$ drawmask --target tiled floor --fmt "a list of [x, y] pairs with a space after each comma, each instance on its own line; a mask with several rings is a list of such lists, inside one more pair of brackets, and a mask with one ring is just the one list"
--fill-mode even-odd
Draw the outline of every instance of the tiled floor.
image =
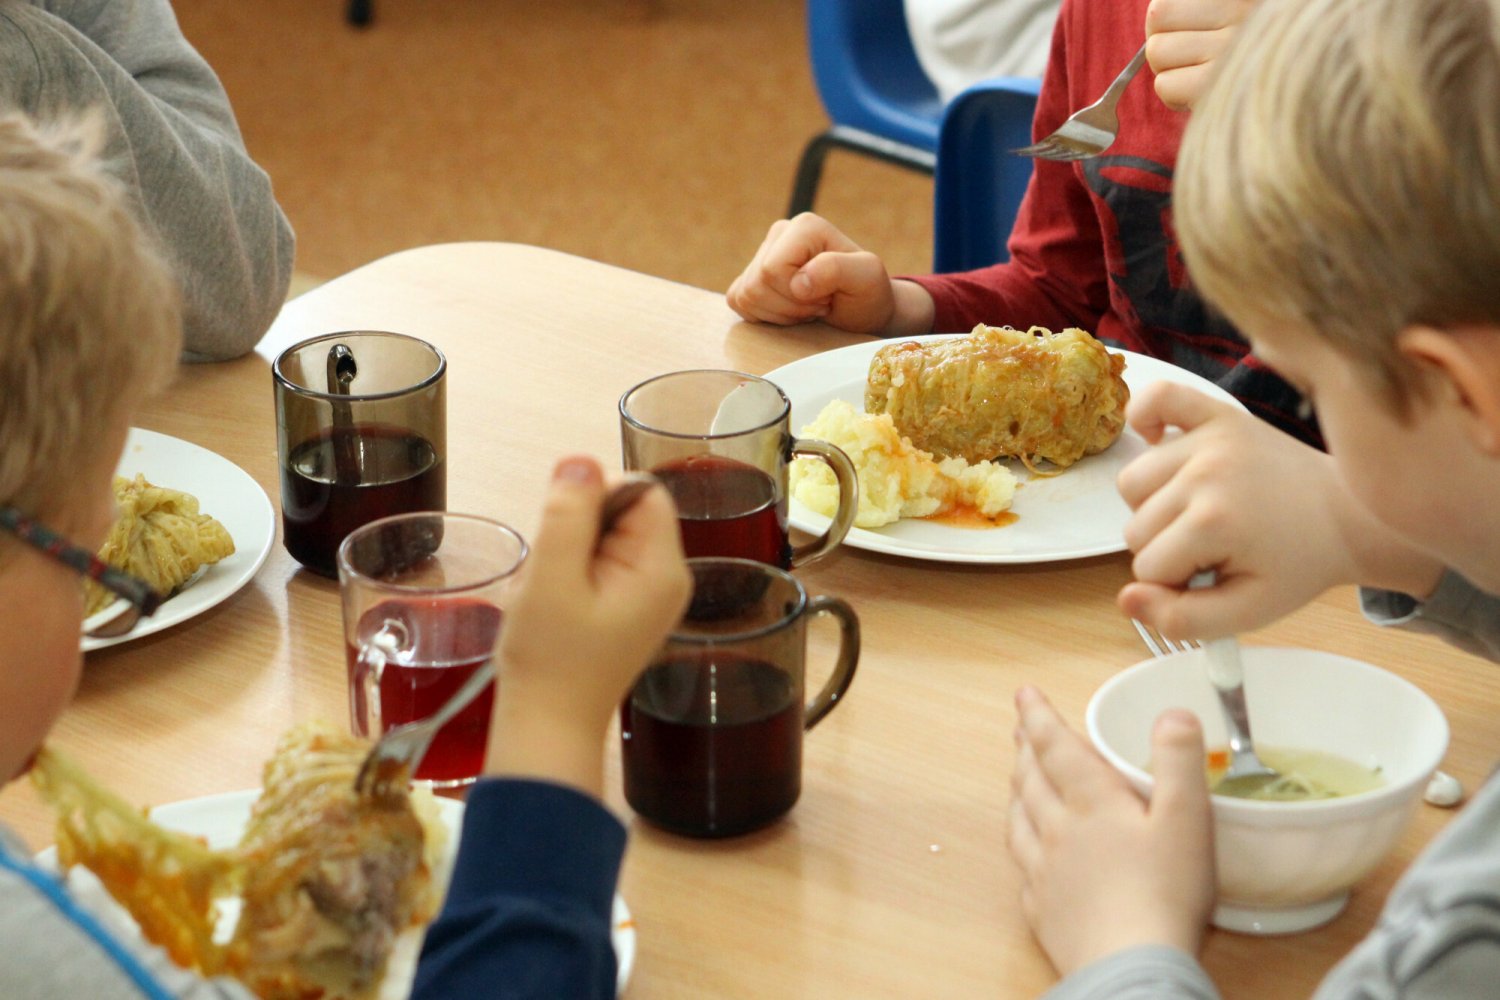
[[[345, 25], [341, 0], [176, 0], [184, 30], [220, 73], [235, 105], [250, 149], [275, 179], [278, 195], [299, 234], [298, 271], [310, 279], [330, 277], [384, 254], [418, 244], [473, 239], [515, 241], [549, 246], [708, 288], [723, 289], [753, 252], [771, 221], [783, 213], [801, 144], [826, 123], [807, 69], [802, 0], [376, 0], [376, 23], [362, 31]], [[883, 254], [894, 272], [930, 267], [931, 180], [890, 166], [836, 153], [830, 158], [818, 207], [858, 241]]]

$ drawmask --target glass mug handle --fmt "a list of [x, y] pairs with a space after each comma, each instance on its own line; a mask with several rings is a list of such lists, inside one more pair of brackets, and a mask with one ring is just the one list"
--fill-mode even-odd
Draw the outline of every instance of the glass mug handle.
[[809, 601], [806, 613], [810, 615], [829, 614], [838, 620], [840, 631], [839, 651], [833, 672], [817, 695], [805, 706], [804, 729], [809, 730], [831, 712], [849, 689], [855, 673], [860, 651], [860, 629], [857, 616], [850, 605], [840, 599], [827, 596], [817, 596]]
[[410, 645], [410, 638], [404, 623], [387, 619], [373, 635], [359, 643], [351, 685], [354, 691], [352, 730], [363, 737], [378, 738], [383, 732], [383, 718], [380, 684], [385, 666]]
[[842, 542], [853, 524], [858, 511], [858, 482], [856, 470], [847, 455], [837, 446], [818, 440], [792, 437], [790, 449], [793, 455], [817, 458], [826, 463], [834, 473], [839, 489], [839, 503], [830, 524], [824, 533], [811, 541], [792, 549], [791, 568], [799, 568], [810, 564], [828, 554]]

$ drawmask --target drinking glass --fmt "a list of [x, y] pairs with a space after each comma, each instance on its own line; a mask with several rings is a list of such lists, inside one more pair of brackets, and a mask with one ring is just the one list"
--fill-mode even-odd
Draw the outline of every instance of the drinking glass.
[[[524, 539], [512, 528], [487, 518], [455, 513], [421, 512], [384, 518], [358, 528], [345, 538], [338, 552], [352, 729], [358, 735], [374, 739], [388, 729], [432, 715], [492, 654], [499, 635], [506, 599], [528, 550]], [[492, 685], [439, 730], [413, 777], [439, 788], [471, 783], [480, 773], [486, 749], [494, 690]]]
[[[639, 815], [666, 830], [696, 837], [727, 837], [764, 827], [789, 811], [800, 796], [803, 734], [826, 716], [848, 692], [857, 665], [860, 643], [859, 620], [847, 602], [828, 596], [811, 597], [790, 573], [763, 563], [740, 559], [689, 559], [695, 587], [693, 606], [634, 685], [620, 711], [625, 798]], [[821, 613], [832, 615], [841, 627], [835, 667], [817, 695], [805, 703], [806, 622]], [[738, 595], [730, 604], [720, 600], [723, 594]]]
[[276, 358], [273, 368], [281, 484], [284, 546], [299, 563], [322, 576], [337, 576], [336, 554], [343, 539], [357, 527], [392, 514], [446, 508], [446, 360], [436, 347], [413, 337], [381, 331], [348, 331], [311, 338], [286, 349]]
[[[733, 370], [690, 370], [656, 376], [629, 389], [620, 399], [623, 463], [627, 470], [649, 471], [662, 481], [676, 502], [685, 552], [690, 557], [716, 556], [752, 559], [783, 568], [802, 567], [829, 553], [844, 539], [858, 510], [857, 475], [848, 457], [834, 444], [792, 436], [789, 426], [790, 402], [779, 387], [762, 378]], [[795, 549], [790, 543], [787, 520], [788, 463], [794, 455], [819, 458], [833, 469], [840, 491], [839, 506], [826, 532]]]

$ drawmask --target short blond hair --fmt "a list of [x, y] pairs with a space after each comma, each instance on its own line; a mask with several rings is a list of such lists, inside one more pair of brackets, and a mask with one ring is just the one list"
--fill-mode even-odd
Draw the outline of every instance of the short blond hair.
[[1407, 326], [1500, 322], [1500, 0], [1264, 0], [1245, 24], [1187, 128], [1174, 177], [1174, 219], [1189, 272], [1202, 295], [1240, 325], [1290, 325], [1324, 338], [1365, 370], [1400, 413], [1424, 384], [1395, 351], [1395, 336]]
[[134, 214], [123, 188], [98, 160], [100, 129], [89, 119], [43, 129], [16, 112], [0, 116], [0, 503], [43, 518], [77, 503], [74, 476], [89, 463], [105, 462], [106, 427], [128, 418], [143, 395], [158, 391], [171, 377], [181, 346], [179, 293], [166, 264]]

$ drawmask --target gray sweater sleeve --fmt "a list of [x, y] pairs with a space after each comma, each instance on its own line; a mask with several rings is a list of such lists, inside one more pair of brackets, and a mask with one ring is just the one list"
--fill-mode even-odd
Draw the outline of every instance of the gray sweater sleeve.
[[1043, 1000], [1219, 1000], [1219, 994], [1204, 970], [1190, 955], [1176, 948], [1152, 945], [1132, 948], [1102, 958], [1066, 977], [1044, 995]]
[[184, 299], [185, 357], [189, 360], [216, 360], [238, 356], [250, 350], [269, 326], [287, 295], [295, 246], [291, 228], [275, 200], [269, 178], [247, 154], [225, 92], [211, 68], [182, 35], [168, 0], [0, 0], [0, 57], [6, 69], [0, 82], [0, 100], [42, 120], [97, 107], [108, 134], [106, 156], [133, 195], [179, 279]]
[[1328, 975], [1316, 994], [1316, 1000], [1341, 1000], [1352, 997], [1399, 997], [1411, 1000], [1475, 1000], [1500, 994], [1500, 783], [1492, 778], [1418, 859], [1393, 890], [1373, 931]]
[[147, 943], [125, 913], [86, 869], [73, 869], [66, 891], [28, 863], [20, 845], [0, 826], [0, 942], [0, 997], [17, 1000], [36, 998], [86, 998], [96, 1000], [255, 1000], [240, 983], [224, 978], [207, 980], [175, 966], [163, 950]]
[[1397, 592], [1361, 589], [1360, 597], [1363, 613], [1374, 623], [1433, 634], [1464, 650], [1500, 662], [1500, 598], [1480, 590], [1457, 573], [1450, 570], [1444, 575], [1434, 593], [1424, 603]]

